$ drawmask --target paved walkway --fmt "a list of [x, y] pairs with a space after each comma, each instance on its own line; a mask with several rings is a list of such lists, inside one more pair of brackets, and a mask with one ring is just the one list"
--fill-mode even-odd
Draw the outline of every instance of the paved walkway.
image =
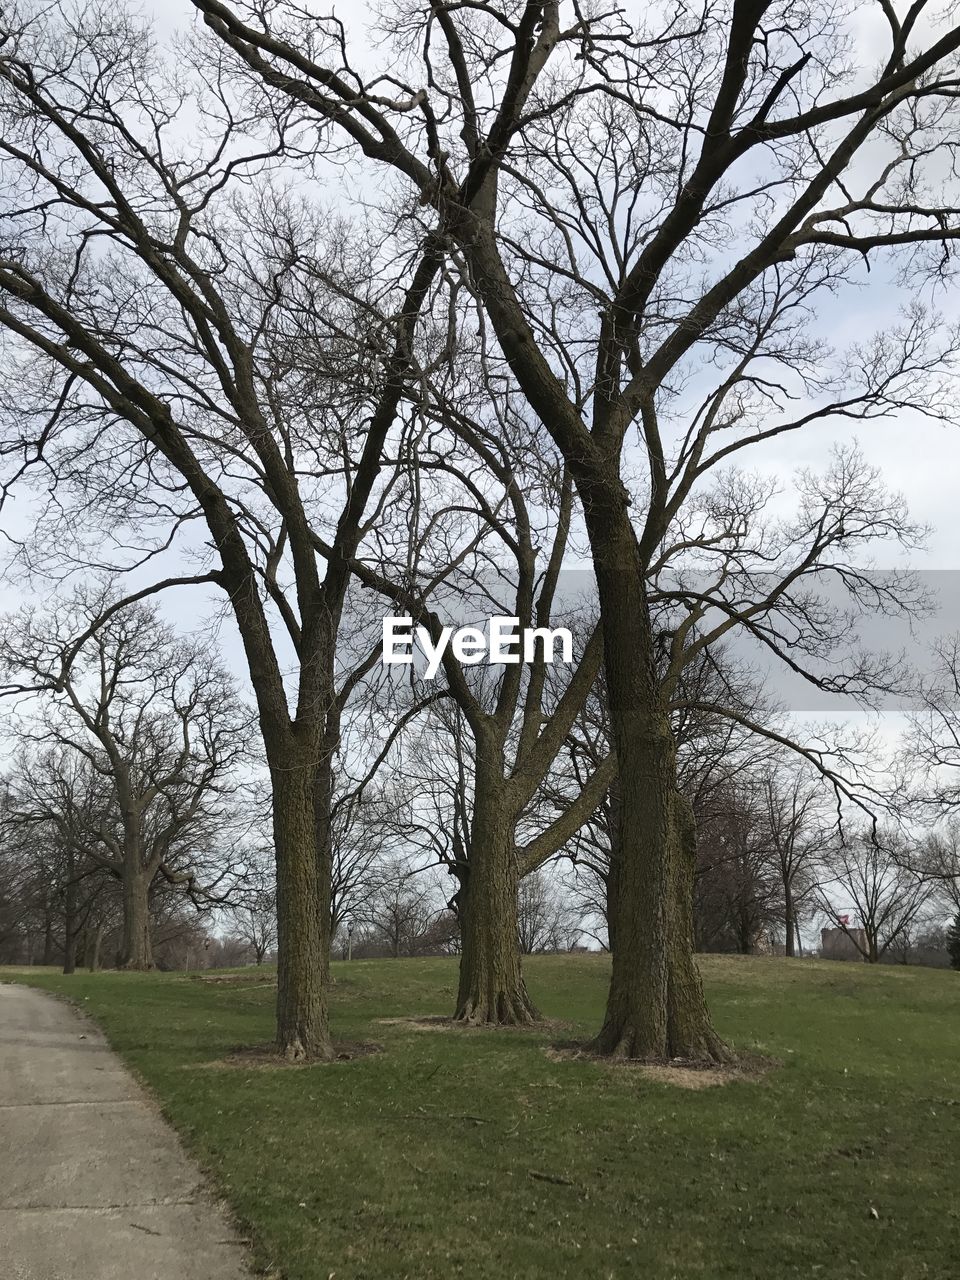
[[157, 1110], [94, 1027], [63, 1002], [23, 986], [0, 985], [0, 1271], [4, 1280], [243, 1280], [248, 1277], [242, 1245], [221, 1210], [204, 1190], [200, 1175]]

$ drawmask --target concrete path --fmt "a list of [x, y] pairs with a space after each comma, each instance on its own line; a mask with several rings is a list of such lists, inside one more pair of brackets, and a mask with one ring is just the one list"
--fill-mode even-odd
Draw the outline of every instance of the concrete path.
[[203, 1186], [201, 1177], [156, 1107], [108, 1047], [96, 1028], [64, 1002], [23, 986], [0, 985], [0, 1275], [10, 1280], [250, 1280], [240, 1240]]

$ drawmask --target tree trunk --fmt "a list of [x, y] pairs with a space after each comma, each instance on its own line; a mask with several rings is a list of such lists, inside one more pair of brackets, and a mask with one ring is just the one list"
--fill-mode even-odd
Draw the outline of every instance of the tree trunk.
[[609, 793], [609, 861], [605, 885], [607, 939], [608, 951], [613, 952], [616, 944], [615, 932], [616, 907], [620, 861], [619, 844], [619, 829], [621, 805], [619, 780], [617, 777], [611, 785]]
[[295, 745], [280, 766], [272, 769], [274, 830], [276, 853], [276, 898], [278, 947], [277, 1048], [289, 1060], [331, 1059], [334, 1054], [328, 1027], [327, 988], [329, 956], [329, 875], [324, 893], [322, 869], [330, 854], [320, 849], [324, 828], [321, 817], [325, 783], [311, 743]]
[[52, 966], [54, 949], [54, 925], [52, 909], [48, 900], [44, 908], [44, 937], [42, 965], [47, 966]]
[[693, 892], [695, 845], [691, 838], [692, 822], [678, 804], [675, 745], [667, 711], [663, 708], [652, 630], [636, 539], [625, 508], [618, 510], [607, 491], [582, 492], [599, 592], [611, 729], [618, 760], [620, 795], [618, 831], [619, 871], [614, 915], [612, 972], [604, 1023], [593, 1047], [601, 1054], [655, 1061], [674, 1059], [726, 1060], [730, 1054], [713, 1031], [693, 958]]
[[797, 933], [797, 924], [792, 892], [788, 881], [784, 886], [785, 910], [784, 914], [785, 922], [785, 955], [792, 958], [796, 956], [795, 940]]
[[99, 971], [100, 965], [100, 960], [102, 943], [104, 932], [104, 926], [102, 923], [97, 925], [94, 935], [93, 946], [88, 948], [88, 968], [91, 973]]
[[78, 942], [77, 901], [78, 893], [75, 875], [75, 861], [71, 850], [67, 852], [67, 871], [64, 895], [64, 958], [63, 973], [68, 976], [76, 971], [76, 957]]
[[714, 1030], [707, 1014], [701, 977], [694, 958], [694, 893], [697, 857], [697, 838], [694, 811], [687, 799], [675, 790], [673, 798], [671, 864], [671, 912], [668, 931], [668, 1046], [683, 1046], [682, 1056], [698, 1060], [729, 1061], [733, 1055]]
[[737, 949], [739, 954], [748, 955], [753, 952], [753, 935], [752, 922], [741, 907], [737, 915]]
[[149, 905], [150, 876], [142, 868], [138, 846], [127, 853], [123, 870], [122, 891], [123, 928], [120, 957], [120, 967], [129, 970], [147, 971], [154, 967], [152, 947]]
[[473, 818], [468, 876], [463, 879], [458, 895], [462, 945], [455, 1019], [470, 1024], [528, 1025], [540, 1016], [528, 996], [521, 970], [518, 918], [518, 882], [513, 813], [505, 795], [502, 746], [492, 741], [478, 740]]

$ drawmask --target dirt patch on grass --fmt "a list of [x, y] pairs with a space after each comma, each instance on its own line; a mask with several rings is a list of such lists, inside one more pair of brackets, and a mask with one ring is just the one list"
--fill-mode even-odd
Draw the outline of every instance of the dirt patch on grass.
[[667, 1084], [687, 1090], [700, 1090], [725, 1084], [736, 1078], [741, 1078], [743, 1073], [732, 1071], [727, 1068], [698, 1068], [679, 1065], [675, 1066], [638, 1065], [636, 1069], [640, 1075], [657, 1083]]
[[376, 1020], [378, 1025], [403, 1027], [416, 1031], [440, 1031], [464, 1033], [477, 1032], [557, 1032], [569, 1028], [570, 1024], [559, 1020], [551, 1019], [543, 1019], [524, 1025], [475, 1023], [462, 1022], [445, 1015], [381, 1018]]
[[301, 1069], [307, 1067], [324, 1066], [334, 1062], [347, 1061], [384, 1052], [384, 1046], [375, 1042], [338, 1041], [334, 1045], [334, 1057], [327, 1060], [315, 1060], [293, 1061], [279, 1055], [273, 1045], [239, 1046], [223, 1058], [200, 1064], [185, 1064], [188, 1069], [198, 1067], [214, 1070], [225, 1069]]
[[435, 1016], [413, 1017], [396, 1017], [380, 1018], [376, 1020], [378, 1025], [389, 1026], [400, 1026], [419, 1031], [439, 1031], [456, 1029], [458, 1025], [448, 1016], [437, 1015]]
[[689, 1090], [700, 1090], [745, 1080], [759, 1080], [769, 1072], [782, 1064], [777, 1060], [754, 1054], [743, 1054], [734, 1063], [724, 1064], [690, 1061], [679, 1059], [661, 1063], [650, 1063], [625, 1059], [612, 1059], [591, 1052], [581, 1043], [559, 1043], [544, 1047], [549, 1060], [559, 1062], [576, 1060], [592, 1062], [611, 1070], [628, 1071], [655, 1082]]

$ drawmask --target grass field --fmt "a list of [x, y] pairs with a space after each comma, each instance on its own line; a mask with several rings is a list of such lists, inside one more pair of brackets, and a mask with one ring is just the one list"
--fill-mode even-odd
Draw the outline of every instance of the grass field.
[[782, 1064], [763, 1076], [694, 1091], [658, 1082], [633, 1069], [556, 1057], [550, 1045], [597, 1029], [608, 969], [602, 956], [533, 958], [527, 966], [529, 983], [545, 1015], [570, 1025], [538, 1032], [458, 1031], [389, 1020], [449, 1012], [457, 968], [449, 960], [364, 961], [335, 965], [334, 1030], [338, 1038], [381, 1043], [384, 1052], [308, 1069], [223, 1065], [233, 1048], [270, 1039], [273, 995], [269, 972], [246, 971], [238, 981], [215, 983], [180, 975], [78, 974], [68, 980], [49, 971], [0, 971], [4, 977], [76, 997], [149, 1086], [250, 1235], [259, 1267], [284, 1280], [583, 1277], [587, 1280], [798, 1276], [896, 1278], [960, 1276], [960, 973], [769, 959], [707, 958], [702, 964], [718, 1026], [739, 1048], [772, 1056]]

